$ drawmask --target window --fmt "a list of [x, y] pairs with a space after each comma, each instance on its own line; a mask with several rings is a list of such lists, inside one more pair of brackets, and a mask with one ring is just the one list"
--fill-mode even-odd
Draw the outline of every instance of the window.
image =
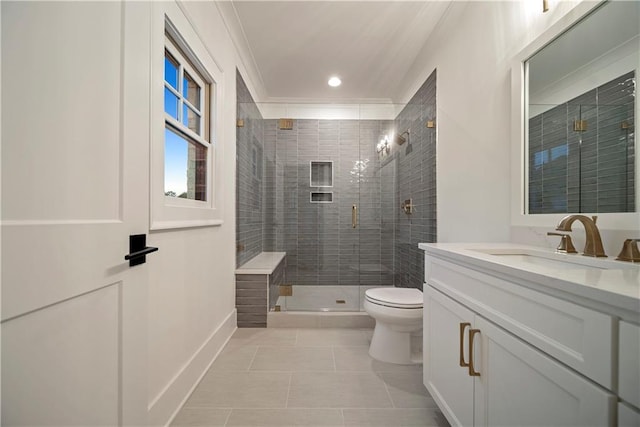
[[218, 225], [222, 224], [221, 152], [217, 124], [222, 122], [218, 103], [222, 95], [220, 82], [224, 81], [223, 72], [211, 54], [213, 47], [205, 44], [178, 5], [172, 2], [154, 2], [152, 6], [157, 24], [153, 26], [152, 63], [152, 103], [151, 202], [151, 230]]
[[184, 56], [170, 36], [165, 35], [164, 80], [165, 144], [164, 196], [202, 201], [207, 201], [207, 153], [210, 147], [209, 139], [206, 131], [208, 127], [208, 104], [206, 95], [209, 85]]

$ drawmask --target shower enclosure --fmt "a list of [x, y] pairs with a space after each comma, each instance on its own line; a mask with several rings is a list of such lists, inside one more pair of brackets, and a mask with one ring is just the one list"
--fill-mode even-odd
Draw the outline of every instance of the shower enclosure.
[[[265, 202], [265, 234], [273, 237], [265, 240], [265, 250], [287, 252], [286, 281], [294, 286], [292, 295], [279, 299], [280, 310], [360, 310], [361, 291], [368, 286], [393, 286], [393, 244], [395, 204], [395, 174], [383, 170], [380, 157], [375, 149], [381, 135], [392, 131], [393, 123], [387, 120], [360, 120], [294, 119], [291, 129], [283, 129], [277, 119], [267, 119], [264, 124], [267, 181], [275, 182], [263, 195], [275, 203]], [[386, 168], [393, 168], [393, 161]]]
[[[364, 290], [378, 286], [422, 287], [423, 261], [416, 243], [435, 241], [435, 129], [426, 127], [427, 119], [435, 121], [435, 81], [433, 87], [433, 110], [427, 110], [424, 105], [369, 104], [365, 105], [258, 104], [253, 102], [247, 90], [239, 85], [238, 94], [237, 153], [237, 264], [241, 265], [260, 252], [286, 252], [286, 280], [280, 297], [270, 311], [361, 311]], [[400, 209], [401, 201], [413, 200], [414, 211], [409, 214]], [[400, 146], [393, 136], [407, 131], [404, 143]]]

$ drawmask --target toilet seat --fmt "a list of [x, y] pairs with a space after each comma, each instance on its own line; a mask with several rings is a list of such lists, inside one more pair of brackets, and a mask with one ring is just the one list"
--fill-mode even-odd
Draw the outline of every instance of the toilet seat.
[[389, 288], [373, 288], [365, 291], [365, 299], [370, 303], [391, 308], [406, 309], [423, 309], [423, 295], [420, 290], [413, 288]]

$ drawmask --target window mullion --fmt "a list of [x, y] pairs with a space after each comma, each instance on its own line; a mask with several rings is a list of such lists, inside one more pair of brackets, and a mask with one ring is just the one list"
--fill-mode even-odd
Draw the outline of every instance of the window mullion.
[[178, 96], [179, 104], [178, 121], [183, 124], [183, 106], [184, 102], [183, 95], [183, 87], [184, 71], [184, 67], [182, 63], [180, 63], [179, 68], [179, 76], [178, 89], [179, 93]]
[[179, 99], [180, 95], [176, 89], [171, 86], [171, 84], [166, 81], [165, 82], [165, 88], [166, 88], [177, 97], [178, 97]]
[[194, 106], [194, 105], [190, 103], [188, 99], [184, 98], [184, 104], [185, 104], [193, 111], [199, 116], [202, 116], [202, 111]]

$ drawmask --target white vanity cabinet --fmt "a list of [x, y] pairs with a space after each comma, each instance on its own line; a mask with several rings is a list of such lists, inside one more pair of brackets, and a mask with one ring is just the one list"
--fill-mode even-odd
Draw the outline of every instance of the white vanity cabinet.
[[[554, 426], [558, 425], [589, 426], [611, 426], [612, 406], [615, 402], [614, 396], [563, 365], [432, 287], [428, 286], [425, 293], [425, 353], [425, 385], [453, 426]], [[471, 357], [474, 361], [473, 370], [480, 376], [472, 376], [468, 367], [461, 367], [459, 362], [468, 363]], [[469, 340], [469, 331], [474, 331], [473, 349]]]
[[431, 256], [427, 253], [425, 260], [424, 311], [424, 384], [451, 424], [457, 426], [611, 426], [638, 425], [637, 394], [627, 394], [627, 401], [618, 396], [628, 389], [629, 393], [638, 392], [638, 343], [640, 328], [634, 324], [623, 325], [615, 316], [575, 302], [581, 299], [561, 298], [546, 292], [538, 291], [529, 276], [519, 281], [517, 275], [510, 279], [508, 269], [498, 268], [494, 275], [489, 264], [458, 262], [457, 257]]

